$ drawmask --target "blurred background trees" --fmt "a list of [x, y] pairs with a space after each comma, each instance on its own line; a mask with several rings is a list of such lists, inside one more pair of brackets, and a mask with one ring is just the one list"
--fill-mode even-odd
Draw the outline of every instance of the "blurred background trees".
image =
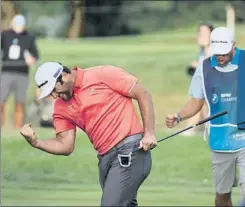
[[68, 30], [68, 38], [76, 38], [84, 34], [84, 2], [86, 1], [82, 0], [70, 0], [71, 8], [72, 11], [71, 16], [70, 22]]
[[5, 1], [5, 2], [1, 4], [1, 26], [3, 30], [7, 29], [12, 19], [18, 11], [14, 2], [12, 1]]
[[204, 21], [216, 22], [219, 21], [226, 22], [226, 7], [228, 3], [235, 8], [236, 14], [236, 21], [243, 24], [245, 20], [245, 1], [186, 1], [182, 0], [170, 1], [147, 1], [99, 0], [80, 0], [58, 1], [16, 1], [6, 0], [2, 2], [2, 29], [7, 28], [12, 17], [17, 13], [21, 13], [27, 16], [29, 30], [33, 32], [38, 36], [43, 37], [67, 37], [72, 38], [83, 37], [106, 36], [129, 35], [150, 32], [172, 28], [188, 26]]

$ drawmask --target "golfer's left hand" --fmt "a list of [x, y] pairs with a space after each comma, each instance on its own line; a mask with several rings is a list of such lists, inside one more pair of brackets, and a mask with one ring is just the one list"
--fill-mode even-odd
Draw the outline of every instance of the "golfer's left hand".
[[146, 151], [150, 150], [156, 147], [157, 145], [157, 139], [155, 135], [153, 134], [145, 134], [141, 141], [140, 140], [140, 144], [139, 149], [143, 149], [142, 148]]

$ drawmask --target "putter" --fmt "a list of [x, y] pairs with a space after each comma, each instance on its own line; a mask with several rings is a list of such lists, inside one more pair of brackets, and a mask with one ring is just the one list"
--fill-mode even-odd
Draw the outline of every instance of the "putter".
[[224, 115], [229, 113], [227, 112], [229, 111], [224, 111], [219, 113], [218, 113], [204, 119], [198, 122], [198, 123], [184, 129], [173, 134], [159, 140], [156, 142], [160, 142], [162, 141], [170, 138], [190, 129], [195, 128], [198, 126], [203, 124], [214, 119]]
[[[224, 111], [219, 113], [218, 113], [204, 119], [198, 122], [198, 123], [184, 129], [175, 133], [164, 138], [158, 140], [157, 142], [160, 142], [170, 138], [190, 129], [195, 128], [198, 126], [203, 124], [209, 121], [224, 115], [229, 113], [227, 112], [229, 111]], [[132, 156], [131, 158], [132, 153], [136, 152], [142, 149], [137, 149], [133, 151], [126, 155], [121, 154], [119, 155], [118, 156], [119, 161], [121, 166], [123, 167], [127, 167], [131, 166], [131, 164]], [[123, 163], [124, 162], [126, 163]]]
[[[228, 111], [225, 111], [218, 113], [204, 119], [198, 122], [198, 123], [188, 127], [175, 133], [164, 138], [160, 139], [157, 141], [158, 143], [165, 140], [170, 138], [190, 129], [195, 128], [198, 126], [203, 124], [207, 122], [217, 118], [226, 114], [228, 114]], [[139, 150], [141, 149], [136, 149], [138, 150], [132, 151], [135, 152]]]

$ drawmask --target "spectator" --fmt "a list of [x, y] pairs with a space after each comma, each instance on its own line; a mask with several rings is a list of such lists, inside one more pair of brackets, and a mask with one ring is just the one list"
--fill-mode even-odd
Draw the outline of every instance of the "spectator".
[[199, 56], [198, 60], [192, 62], [190, 66], [187, 69], [187, 73], [191, 76], [194, 74], [195, 70], [197, 67], [199, 62], [204, 60], [206, 58], [210, 56], [209, 45], [209, 39], [210, 35], [214, 28], [214, 26], [210, 24], [206, 23], [201, 23], [199, 26], [198, 30], [197, 43], [199, 45], [200, 49]]
[[1, 42], [2, 60], [3, 66], [2, 64], [1, 87], [1, 124], [3, 125], [5, 117], [5, 108], [6, 102], [11, 92], [15, 93], [14, 94], [15, 102], [15, 128], [19, 128], [23, 125], [24, 117], [24, 107], [26, 99], [29, 80], [28, 81], [29, 68], [33, 67], [36, 62], [38, 58], [38, 50], [36, 44], [35, 37], [29, 33], [26, 29], [26, 18], [22, 15], [15, 15], [12, 21], [10, 29], [2, 32]]
[[[191, 76], [194, 74], [199, 62], [203, 62], [202, 61], [210, 56], [209, 46], [209, 41], [210, 35], [214, 28], [214, 26], [210, 24], [206, 23], [201, 23], [199, 26], [198, 31], [197, 42], [200, 47], [200, 51], [198, 60], [192, 62], [190, 67], [187, 69], [187, 73]], [[191, 119], [187, 120], [187, 127], [196, 123], [207, 116], [208, 112], [208, 109], [206, 103], [204, 103], [202, 107], [202, 110], [199, 112], [194, 116]], [[196, 130], [198, 129], [192, 129], [183, 133], [184, 136], [191, 136], [195, 135], [197, 131]]]

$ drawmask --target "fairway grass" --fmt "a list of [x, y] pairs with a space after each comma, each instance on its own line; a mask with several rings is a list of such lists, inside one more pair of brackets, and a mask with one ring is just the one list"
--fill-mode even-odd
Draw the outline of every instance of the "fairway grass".
[[[3, 170], [2, 196], [1, 201], [2, 205], [43, 206], [53, 205], [63, 206], [67, 205], [78, 206], [98, 206], [100, 203], [101, 191], [98, 179], [97, 159], [96, 154], [91, 144], [84, 133], [78, 133], [75, 150], [71, 156], [54, 156], [32, 148], [19, 136], [17, 132], [10, 132], [9, 138], [4, 136], [2, 140], [2, 172]], [[212, 205], [214, 200], [214, 189], [212, 181], [210, 157], [209, 150], [206, 142], [200, 137], [187, 137], [177, 136], [159, 143], [158, 147], [152, 151], [153, 164], [151, 174], [139, 190], [138, 198], [140, 206], [148, 205], [152, 206], [167, 205], [191, 205], [203, 206]], [[41, 137], [52, 137], [53, 131], [45, 129], [37, 129], [37, 135]], [[239, 200], [238, 188], [235, 188], [233, 198], [236, 204]], [[162, 137], [167, 134], [159, 133], [158, 138]]]

